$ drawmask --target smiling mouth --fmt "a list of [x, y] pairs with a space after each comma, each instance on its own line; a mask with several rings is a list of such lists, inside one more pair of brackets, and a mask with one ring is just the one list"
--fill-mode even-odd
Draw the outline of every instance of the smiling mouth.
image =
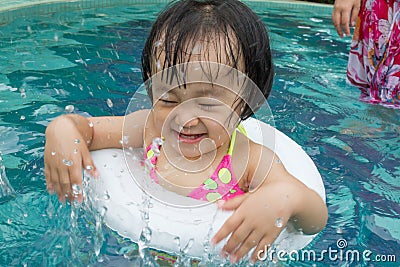
[[206, 133], [196, 134], [187, 134], [175, 132], [177, 136], [178, 140], [179, 141], [185, 143], [195, 143], [200, 141], [204, 138], [206, 137]]

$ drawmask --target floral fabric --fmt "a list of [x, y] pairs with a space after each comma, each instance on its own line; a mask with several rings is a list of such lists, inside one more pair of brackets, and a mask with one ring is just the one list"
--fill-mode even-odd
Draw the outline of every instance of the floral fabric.
[[360, 99], [367, 102], [384, 105], [389, 107], [400, 108], [400, 0], [363, 0], [352, 41], [349, 57], [347, 72], [347, 78], [350, 83], [361, 90], [361, 94]]

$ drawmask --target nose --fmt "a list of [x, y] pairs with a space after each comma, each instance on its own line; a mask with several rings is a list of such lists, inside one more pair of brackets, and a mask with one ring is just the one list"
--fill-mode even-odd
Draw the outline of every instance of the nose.
[[185, 128], [189, 128], [194, 127], [198, 125], [200, 120], [197, 116], [188, 110], [181, 110], [177, 112], [174, 119], [175, 123], [180, 127]]

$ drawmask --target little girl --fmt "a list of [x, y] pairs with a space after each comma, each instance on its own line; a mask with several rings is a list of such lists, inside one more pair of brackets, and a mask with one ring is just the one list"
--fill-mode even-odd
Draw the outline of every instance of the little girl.
[[[47, 187], [50, 192], [56, 192], [61, 201], [71, 197], [71, 185], [82, 183], [82, 166], [96, 175], [96, 169], [90, 156], [89, 150], [129, 147], [146, 149], [145, 157], [153, 163], [150, 167], [150, 179], [174, 192], [208, 202], [218, 201], [220, 208], [235, 211], [213, 238], [211, 243], [217, 243], [230, 235], [220, 255], [229, 256], [232, 263], [236, 262], [254, 248], [251, 261], [257, 261], [257, 253], [275, 240], [283, 228], [275, 226], [276, 219], [281, 218], [284, 226], [290, 219], [296, 228], [307, 234], [317, 233], [325, 226], [327, 218], [327, 210], [324, 202], [319, 195], [288, 173], [273, 151], [248, 139], [239, 123], [251, 116], [261, 105], [269, 95], [274, 75], [268, 35], [263, 23], [246, 5], [236, 0], [213, 0], [207, 1], [185, 0], [173, 3], [158, 17], [151, 30], [142, 54], [143, 75], [146, 89], [153, 106], [151, 110], [140, 110], [122, 117], [97, 117], [85, 118], [75, 114], [61, 116], [50, 123], [46, 130], [45, 169]], [[162, 142], [151, 148], [154, 138], [162, 138]], [[153, 154], [154, 148], [160, 151], [158, 156]]]

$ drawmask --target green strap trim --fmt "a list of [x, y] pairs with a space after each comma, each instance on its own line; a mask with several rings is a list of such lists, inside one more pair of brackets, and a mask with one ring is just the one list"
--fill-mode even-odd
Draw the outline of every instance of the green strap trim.
[[[232, 133], [230, 145], [228, 150], [228, 154], [232, 156], [234, 146], [236, 138], [236, 130]], [[248, 136], [246, 131], [243, 125], [241, 124], [240, 124], [237, 126], [237, 130], [243, 134], [247, 137]]]
[[246, 136], [247, 138], [248, 136], [247, 131], [246, 130], [242, 124], [239, 124], [237, 128], [239, 131], [240, 132]]

